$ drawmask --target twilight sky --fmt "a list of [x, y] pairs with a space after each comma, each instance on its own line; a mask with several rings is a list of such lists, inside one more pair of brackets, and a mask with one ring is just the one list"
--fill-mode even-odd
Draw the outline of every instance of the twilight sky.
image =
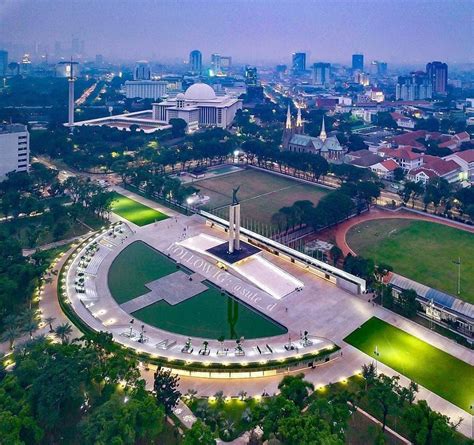
[[70, 47], [72, 34], [84, 40], [86, 53], [91, 56], [99, 53], [105, 56], [123, 59], [144, 59], [162, 61], [187, 58], [190, 50], [197, 48], [203, 52], [203, 59], [207, 62], [213, 52], [233, 56], [234, 60], [244, 62], [289, 62], [291, 52], [303, 50], [309, 52], [310, 61], [349, 62], [351, 53], [361, 51], [366, 55], [366, 60], [379, 59], [394, 63], [423, 63], [435, 59], [450, 62], [473, 62], [473, 0], [153, 0], [0, 0], [0, 42], [11, 42], [15, 44], [46, 43], [52, 53], [55, 41], [62, 41], [64, 48]]

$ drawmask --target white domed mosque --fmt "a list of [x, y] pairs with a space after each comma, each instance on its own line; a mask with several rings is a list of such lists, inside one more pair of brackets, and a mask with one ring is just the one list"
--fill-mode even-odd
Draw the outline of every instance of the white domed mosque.
[[171, 119], [178, 118], [185, 120], [188, 125], [187, 131], [191, 132], [203, 127], [215, 127], [226, 128], [231, 125], [237, 111], [242, 108], [242, 100], [227, 95], [221, 96], [216, 95], [212, 87], [204, 83], [195, 83], [188, 88], [184, 94], [180, 93], [173, 98], [169, 98], [162, 102], [153, 104], [153, 120], [167, 125]]

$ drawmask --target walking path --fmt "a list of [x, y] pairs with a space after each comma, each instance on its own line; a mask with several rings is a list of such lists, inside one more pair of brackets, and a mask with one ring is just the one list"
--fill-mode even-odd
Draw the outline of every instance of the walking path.
[[84, 235], [79, 235], [81, 236], [76, 236], [71, 238], [58, 241], [42, 245], [35, 248], [29, 249], [23, 249], [22, 252], [23, 256], [29, 256], [33, 254], [38, 251], [48, 250], [51, 249], [65, 245], [73, 242], [84, 237]]

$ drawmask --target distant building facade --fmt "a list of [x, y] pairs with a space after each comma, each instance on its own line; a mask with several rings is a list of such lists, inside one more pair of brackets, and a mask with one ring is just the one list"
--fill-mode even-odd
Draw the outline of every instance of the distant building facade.
[[432, 86], [433, 92], [437, 94], [446, 94], [447, 90], [448, 72], [448, 68], [447, 64], [439, 61], [434, 61], [427, 64], [426, 69], [427, 75], [431, 82]]
[[189, 57], [189, 61], [190, 71], [194, 74], [201, 74], [202, 72], [202, 53], [198, 50], [193, 50], [192, 52], [191, 50]]
[[316, 85], [325, 85], [330, 83], [331, 79], [331, 63], [326, 63], [321, 62], [313, 64], [313, 83]]
[[167, 90], [168, 82], [164, 81], [142, 80], [135, 80], [131, 81], [126, 81], [124, 87], [125, 85], [125, 93], [126, 97], [130, 99], [134, 98], [151, 99], [155, 100], [163, 97], [167, 95]]
[[410, 101], [414, 100], [431, 99], [433, 92], [432, 83], [430, 77], [425, 73], [421, 71], [413, 72], [408, 76], [399, 76], [396, 87], [396, 100], [403, 100]]
[[151, 78], [151, 70], [148, 62], [146, 61], [138, 61], [134, 69], [133, 76], [133, 80], [137, 81], [138, 80], [150, 80]]
[[9, 124], [7, 125], [0, 125], [0, 181], [6, 178], [7, 173], [14, 172], [29, 172], [29, 167], [30, 150], [29, 145], [29, 133], [26, 126], [21, 124]]
[[353, 54], [352, 57], [352, 70], [355, 71], [363, 71], [364, 69], [364, 55], [362, 54]]
[[8, 65], [8, 52], [5, 50], [0, 50], [0, 76], [4, 77], [7, 75]]
[[304, 72], [306, 69], [306, 53], [302, 52], [296, 52], [292, 54], [292, 70], [294, 74], [298, 74]]

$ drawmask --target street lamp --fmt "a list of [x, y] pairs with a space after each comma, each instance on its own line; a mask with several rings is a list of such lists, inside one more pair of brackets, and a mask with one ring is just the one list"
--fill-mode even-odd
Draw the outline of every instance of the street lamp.
[[378, 359], [377, 359], [380, 355], [377, 344], [375, 347], [374, 354], [375, 358], [376, 374], [378, 374]]
[[457, 295], [460, 295], [461, 289], [461, 259], [459, 256], [457, 261], [454, 261], [452, 262], [458, 266], [457, 287]]

